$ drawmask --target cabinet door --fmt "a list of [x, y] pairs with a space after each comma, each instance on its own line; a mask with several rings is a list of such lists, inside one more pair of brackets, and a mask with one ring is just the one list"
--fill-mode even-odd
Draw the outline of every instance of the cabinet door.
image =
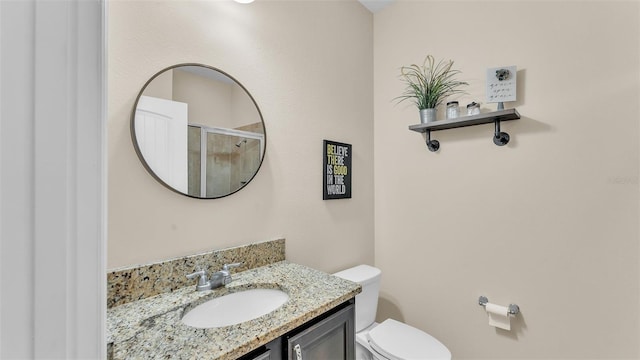
[[239, 358], [238, 360], [282, 360], [282, 339], [279, 337], [270, 342], [263, 346]]
[[288, 359], [293, 360], [349, 360], [354, 359], [355, 355], [354, 305], [352, 304], [347, 307], [314, 324], [298, 333], [289, 336], [287, 340], [288, 354]]
[[272, 351], [268, 350], [266, 352], [253, 358], [253, 360], [273, 360], [273, 358], [271, 356], [271, 352]]

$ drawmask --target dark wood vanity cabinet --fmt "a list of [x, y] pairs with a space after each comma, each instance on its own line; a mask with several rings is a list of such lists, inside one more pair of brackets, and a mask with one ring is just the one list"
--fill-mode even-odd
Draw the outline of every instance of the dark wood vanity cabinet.
[[335, 308], [244, 356], [240, 360], [351, 360], [355, 358], [355, 300], [351, 299]]

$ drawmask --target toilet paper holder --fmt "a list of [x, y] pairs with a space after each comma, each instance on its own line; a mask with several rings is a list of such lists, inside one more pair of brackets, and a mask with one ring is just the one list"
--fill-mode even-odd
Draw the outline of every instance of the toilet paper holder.
[[[515, 304], [509, 304], [508, 309], [509, 314], [512, 315], [517, 315], [520, 311], [519, 306]], [[480, 296], [478, 300], [479, 305], [485, 307], [488, 302], [488, 298], [484, 296]]]

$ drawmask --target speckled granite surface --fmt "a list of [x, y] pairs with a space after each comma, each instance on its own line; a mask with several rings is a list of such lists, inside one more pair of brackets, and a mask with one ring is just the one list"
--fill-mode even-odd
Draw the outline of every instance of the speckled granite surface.
[[[113, 359], [234, 359], [288, 332], [357, 295], [361, 290], [360, 285], [301, 265], [282, 261], [276, 263], [235, 274], [233, 282], [224, 287], [209, 291], [197, 292], [193, 286], [111, 308], [107, 313], [107, 334]], [[187, 326], [181, 322], [182, 315], [195, 306], [208, 300], [228, 293], [252, 288], [276, 288], [287, 292], [290, 298], [283, 306], [269, 314], [244, 323], [220, 328], [200, 329]]]
[[224, 264], [243, 262], [242, 266], [231, 271], [238, 272], [285, 260], [285, 239], [279, 239], [219, 250], [141, 266], [114, 270], [107, 273], [107, 308], [169, 292], [190, 285], [194, 281], [186, 279], [185, 275], [194, 272], [198, 269], [206, 269], [209, 273], [220, 270]]

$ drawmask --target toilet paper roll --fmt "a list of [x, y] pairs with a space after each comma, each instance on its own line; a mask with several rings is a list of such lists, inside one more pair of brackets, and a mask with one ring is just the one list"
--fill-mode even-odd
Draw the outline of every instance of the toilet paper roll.
[[489, 325], [506, 330], [510, 330], [510, 322], [509, 311], [508, 307], [498, 305], [490, 303], [488, 303], [484, 306], [489, 317]]

